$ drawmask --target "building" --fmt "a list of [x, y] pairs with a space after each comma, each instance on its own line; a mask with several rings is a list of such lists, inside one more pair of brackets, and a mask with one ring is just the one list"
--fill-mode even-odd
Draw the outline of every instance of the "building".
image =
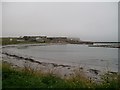
[[18, 37], [16, 41], [20, 42], [24, 42], [25, 41], [21, 35], [19, 38]]

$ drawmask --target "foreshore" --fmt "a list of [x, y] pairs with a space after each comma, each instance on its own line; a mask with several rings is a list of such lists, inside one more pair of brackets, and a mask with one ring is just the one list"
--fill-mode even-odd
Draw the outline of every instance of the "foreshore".
[[[42, 70], [44, 72], [52, 72], [57, 75], [58, 75], [63, 78], [66, 77], [73, 75], [75, 70], [77, 70], [84, 73], [84, 75], [85, 73], [87, 77], [92, 79], [98, 82], [100, 81], [100, 77], [102, 73], [101, 71], [94, 69], [85, 69], [84, 67], [80, 66], [75, 66], [67, 64], [62, 64], [55, 62], [54, 63], [50, 62], [44, 62], [44, 60], [37, 60], [33, 58], [29, 57], [22, 56], [13, 54], [14, 53], [6, 52], [3, 50], [2, 53], [2, 60], [5, 62], [9, 63], [15, 68], [19, 68], [30, 67], [34, 69], [35, 70]], [[22, 47], [35, 46], [40, 45], [38, 46], [47, 45], [49, 44], [22, 44], [20, 45], [10, 45], [2, 46], [2, 48], [17, 47], [21, 48]], [[52, 45], [54, 44], [50, 44], [48, 45]], [[115, 72], [110, 72], [113, 73]]]

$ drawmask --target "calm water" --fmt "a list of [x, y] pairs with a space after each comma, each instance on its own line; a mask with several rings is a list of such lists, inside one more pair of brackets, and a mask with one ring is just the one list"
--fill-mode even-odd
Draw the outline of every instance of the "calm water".
[[118, 71], [118, 49], [116, 48], [110, 48], [94, 47], [90, 47], [83, 45], [74, 45], [69, 44], [65, 45], [55, 45], [39, 46], [22, 47], [16, 48], [7, 48], [7, 50], [13, 53], [25, 56], [29, 56], [35, 58], [37, 60], [47, 61], [52, 62], [56, 62], [66, 64], [79, 65], [90, 68], [102, 69], [102, 70], [106, 69], [114, 71]]

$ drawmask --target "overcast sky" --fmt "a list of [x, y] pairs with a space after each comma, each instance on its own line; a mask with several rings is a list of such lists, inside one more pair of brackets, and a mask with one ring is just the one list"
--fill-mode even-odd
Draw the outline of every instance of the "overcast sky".
[[112, 2], [64, 2], [35, 2], [15, 2], [4, 2], [2, 8], [2, 32], [3, 36], [15, 36], [34, 35], [38, 35], [57, 36], [78, 37], [82, 40], [99, 41], [117, 41], [118, 39], [118, 3]]

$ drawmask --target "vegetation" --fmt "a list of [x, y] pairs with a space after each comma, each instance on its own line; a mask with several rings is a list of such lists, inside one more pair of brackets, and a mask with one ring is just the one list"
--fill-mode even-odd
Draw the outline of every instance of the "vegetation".
[[[16, 37], [10, 38], [6, 37], [8, 38], [0, 38], [0, 43], [1, 45], [5, 45], [18, 44], [33, 44], [38, 43], [40, 42], [32, 41], [26, 41], [28, 40], [24, 41], [17, 41], [17, 38]], [[10, 40], [11, 39], [13, 40]]]
[[40, 71], [36, 71], [32, 69], [29, 66], [28, 68], [26, 67], [22, 69], [18, 69], [12, 68], [10, 64], [4, 63], [3, 62], [2, 69], [3, 69], [2, 74], [2, 84], [3, 89], [6, 88], [89, 88], [94, 89], [105, 88], [107, 89], [112, 88], [118, 90], [119, 87], [120, 89], [118, 82], [118, 78], [117, 76], [119, 75], [113, 74], [106, 74], [102, 76], [102, 80], [104, 80], [100, 83], [93, 82], [93, 81], [88, 79], [85, 75], [80, 72], [76, 71], [74, 75], [68, 78], [65, 78], [63, 79], [57, 76], [52, 73], [44, 73]]
[[[2, 66], [2, 86], [3, 90], [5, 88], [87, 88], [98, 89], [104, 88], [108, 89], [112, 88], [112, 90], [115, 89], [117, 90], [120, 89], [118, 77], [120, 75], [116, 74], [107, 73], [102, 76], [101, 75], [101, 80], [103, 80], [99, 83], [97, 83], [92, 80], [91, 80], [84, 75], [83, 72], [79, 71], [75, 71], [74, 75], [73, 75], [68, 78], [66, 78], [62, 79], [61, 77], [57, 76], [50, 72], [48, 73], [44, 73], [40, 71], [34, 70], [29, 67], [19, 68], [16, 69], [12, 67], [13, 66], [7, 63], [3, 63]], [[13, 44], [27, 44], [36, 43], [36, 42], [25, 41], [19, 42], [21, 41], [17, 41], [17, 38], [12, 38], [12, 41], [10, 41], [10, 38], [3, 38], [1, 39], [0, 40], [0, 44], [4, 45]]]
[[0, 58], [0, 89], [2, 90], [2, 60]]

